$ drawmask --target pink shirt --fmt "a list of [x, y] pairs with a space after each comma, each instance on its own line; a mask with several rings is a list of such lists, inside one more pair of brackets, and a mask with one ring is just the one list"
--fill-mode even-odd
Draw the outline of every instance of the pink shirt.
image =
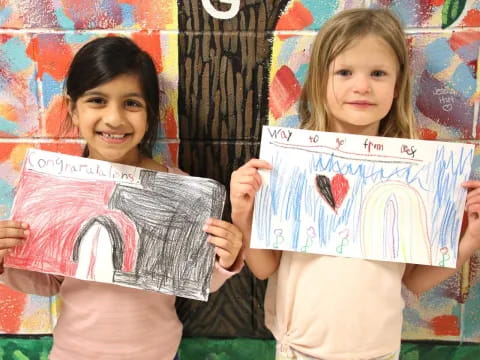
[[380, 357], [394, 352], [400, 349], [402, 322], [402, 311], [405, 305], [401, 295], [402, 279], [406, 264], [283, 251], [279, 267], [269, 280], [265, 300], [265, 311], [266, 325], [272, 332], [280, 346], [286, 349], [291, 348], [308, 356], [321, 359], [336, 360], [369, 359]]
[[[176, 353], [182, 336], [182, 325], [177, 316], [175, 306], [175, 296], [104, 283], [87, 281], [11, 268], [5, 268], [0, 280], [13, 289], [27, 293], [46, 296], [60, 295], [62, 302], [61, 312], [53, 333], [54, 341], [49, 360], [83, 360], [88, 359], [111, 360], [133, 359], [152, 360], [172, 360]], [[210, 292], [218, 290], [227, 279], [240, 271], [243, 266], [243, 255], [239, 254], [236, 262], [230, 271], [225, 270], [216, 261], [210, 285]], [[177, 169], [169, 168], [169, 172], [182, 173]]]
[[[10, 268], [5, 268], [0, 278], [6, 284], [16, 290], [32, 294], [47, 296], [59, 294], [62, 300], [61, 312], [53, 333], [54, 341], [49, 360], [83, 360], [88, 359], [111, 360], [133, 359], [152, 360], [172, 360], [178, 348], [182, 334], [182, 325], [177, 316], [175, 308], [175, 296], [141, 290], [110, 284], [74, 279]], [[225, 270], [216, 262], [211, 282], [211, 291], [215, 291], [230, 277], [240, 271], [243, 265], [241, 253], [232, 271]]]

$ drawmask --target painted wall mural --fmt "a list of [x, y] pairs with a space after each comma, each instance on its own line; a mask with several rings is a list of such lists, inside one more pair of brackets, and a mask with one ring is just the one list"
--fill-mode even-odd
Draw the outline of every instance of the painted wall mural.
[[[162, 114], [161, 129], [156, 148], [156, 159], [167, 164], [177, 164], [192, 175], [210, 177], [226, 185], [233, 169], [258, 152], [262, 125], [298, 126], [296, 105], [306, 74], [314, 34], [330, 16], [343, 9], [362, 6], [390, 8], [397, 13], [405, 25], [410, 49], [414, 82], [414, 104], [421, 138], [429, 140], [455, 141], [479, 144], [480, 129], [478, 125], [480, 96], [478, 57], [480, 45], [480, 0], [126, 0], [0, 0], [0, 218], [9, 217], [15, 184], [26, 149], [35, 148], [79, 155], [82, 143], [73, 132], [61, 126], [65, 111], [62, 95], [63, 82], [68, 65], [75, 51], [89, 39], [107, 34], [129, 36], [154, 57], [162, 91]], [[408, 339], [448, 340], [480, 342], [480, 257], [475, 257], [461, 272], [419, 299], [405, 291], [406, 308], [403, 338]], [[269, 338], [270, 334], [263, 326], [263, 300], [266, 282], [255, 280], [246, 269], [228, 283], [205, 304], [183, 299], [177, 302], [178, 312], [185, 325], [185, 334], [193, 336], [228, 336]], [[16, 334], [42, 334], [51, 331], [60, 304], [57, 300], [19, 294], [0, 284], [0, 332]], [[471, 177], [480, 178], [480, 147], [476, 147]]]

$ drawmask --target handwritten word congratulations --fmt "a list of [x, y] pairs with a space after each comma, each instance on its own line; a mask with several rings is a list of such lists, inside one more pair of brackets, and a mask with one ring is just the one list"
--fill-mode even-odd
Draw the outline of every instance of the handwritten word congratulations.
[[36, 150], [30, 150], [27, 155], [26, 160], [26, 168], [33, 171], [72, 178], [85, 179], [96, 179], [113, 180], [121, 182], [138, 183], [139, 181], [138, 174], [140, 169], [130, 166], [125, 166], [102, 161], [95, 160]]

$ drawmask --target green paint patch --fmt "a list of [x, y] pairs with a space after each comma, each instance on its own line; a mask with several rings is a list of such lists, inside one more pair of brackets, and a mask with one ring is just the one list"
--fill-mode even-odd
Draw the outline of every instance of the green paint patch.
[[[238, 338], [232, 339], [185, 338], [181, 343], [179, 351], [181, 360], [249, 360], [253, 359], [264, 360], [275, 360], [275, 340], [269, 340]], [[480, 344], [473, 344], [418, 342], [404, 342], [402, 346], [400, 360], [480, 360]], [[24, 338], [0, 337], [0, 360], [48, 360], [48, 354], [52, 345], [52, 338], [47, 336]]]

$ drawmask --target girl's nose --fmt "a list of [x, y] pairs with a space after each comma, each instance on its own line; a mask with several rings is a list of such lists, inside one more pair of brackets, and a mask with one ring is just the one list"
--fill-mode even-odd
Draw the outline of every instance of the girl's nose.
[[104, 119], [105, 123], [110, 126], [115, 128], [118, 127], [122, 126], [124, 122], [124, 114], [122, 106], [117, 104], [111, 103], [105, 110]]
[[357, 93], [362, 94], [366, 94], [370, 92], [371, 91], [371, 87], [370, 80], [367, 76], [362, 75], [358, 75], [355, 79], [354, 86], [354, 91]]

